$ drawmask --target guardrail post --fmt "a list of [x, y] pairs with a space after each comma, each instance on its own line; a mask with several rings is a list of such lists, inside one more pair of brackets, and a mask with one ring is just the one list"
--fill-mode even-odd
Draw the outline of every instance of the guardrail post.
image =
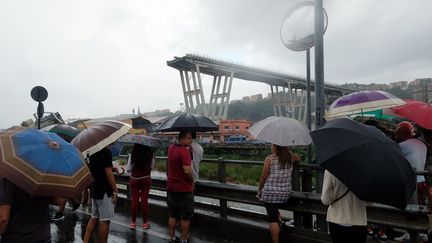
[[[293, 163], [292, 178], [292, 190], [295, 191], [300, 191], [300, 168], [298, 164], [299, 163]], [[295, 228], [301, 229], [302, 227], [302, 214], [298, 212], [294, 211], [293, 212], [294, 220], [294, 224]]]
[[418, 233], [415, 231], [409, 231], [410, 239], [409, 243], [410, 242], [415, 243], [420, 242], [419, 240]]
[[[328, 233], [328, 226], [326, 220], [326, 216], [324, 215], [316, 215], [317, 221], [317, 230], [321, 232]], [[316, 180], [317, 186], [316, 184], [317, 192], [320, 193], [322, 192], [324, 173], [324, 170], [318, 170], [316, 174], [317, 176]]]
[[[306, 169], [303, 169], [301, 173], [302, 185], [302, 191], [305, 192], [311, 192], [312, 190], [312, 177], [310, 171]], [[313, 221], [312, 214], [308, 213], [304, 213], [302, 214], [303, 226], [305, 228], [312, 229], [313, 227]]]
[[[226, 183], [226, 173], [225, 162], [223, 158], [219, 158], [218, 163], [218, 181], [221, 183]], [[219, 210], [221, 218], [227, 218], [227, 200], [223, 199], [220, 199], [219, 201], [220, 205], [220, 209]]]

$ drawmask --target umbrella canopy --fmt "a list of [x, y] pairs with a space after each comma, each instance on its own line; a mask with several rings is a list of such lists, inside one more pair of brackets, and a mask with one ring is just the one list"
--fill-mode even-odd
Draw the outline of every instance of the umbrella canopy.
[[61, 137], [68, 142], [71, 142], [81, 131], [78, 129], [69, 125], [65, 124], [55, 124], [42, 128], [41, 130], [49, 132], [55, 133]]
[[81, 151], [84, 156], [90, 156], [98, 152], [112, 143], [113, 143], [129, 131], [132, 127], [128, 124], [122, 122], [116, 121], [106, 121], [95, 124], [91, 127], [85, 129], [72, 140], [72, 144], [73, 144]]
[[33, 195], [48, 196], [75, 197], [85, 189], [92, 181], [92, 177], [88, 168], [84, 161], [82, 156], [75, 146], [67, 142], [54, 133], [49, 133], [29, 128], [17, 127], [19, 128], [10, 129], [0, 134], [0, 176], [4, 177], [22, 189]]
[[125, 135], [121, 137], [118, 141], [121, 142], [126, 143], [130, 143], [139, 144], [153, 148], [161, 148], [164, 146], [163, 145], [160, 139], [148, 136], [142, 135], [125, 134]]
[[404, 157], [398, 144], [386, 136], [373, 126], [368, 126], [351, 120], [346, 118], [341, 118], [329, 122], [321, 128], [311, 132], [311, 134], [321, 166], [328, 170], [350, 189], [356, 196], [362, 200], [385, 204], [404, 209], [416, 187], [415, 173], [409, 163]]
[[205, 116], [198, 115], [186, 113], [182, 113], [171, 118], [167, 120], [159, 126], [157, 130], [161, 132], [178, 131], [206, 132], [207, 131], [217, 131], [219, 128], [219, 126]]
[[396, 114], [400, 116], [408, 119], [414, 122], [420, 126], [427, 129], [432, 129], [432, 108], [431, 104], [429, 104], [422, 102], [418, 101], [406, 100], [407, 104], [403, 105], [405, 106], [396, 107], [392, 109]]
[[111, 153], [113, 157], [118, 156], [119, 156], [123, 148], [123, 143], [122, 143], [118, 141], [115, 142], [109, 146], [108, 147], [111, 152]]
[[268, 142], [274, 144], [281, 146], [310, 145], [313, 142], [306, 127], [298, 121], [294, 119], [285, 117], [279, 117], [271, 116], [254, 124], [248, 131], [254, 138]]
[[405, 104], [405, 102], [391, 94], [384, 91], [361, 91], [359, 92], [353, 93], [343, 96], [339, 98], [331, 104], [327, 113], [326, 116], [327, 119], [332, 118], [336, 118], [350, 115], [360, 113], [382, 109], [395, 107], [400, 106]]

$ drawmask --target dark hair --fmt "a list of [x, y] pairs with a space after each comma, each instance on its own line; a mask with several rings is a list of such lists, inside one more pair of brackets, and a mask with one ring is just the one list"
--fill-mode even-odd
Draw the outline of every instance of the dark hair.
[[365, 123], [363, 124], [377, 127], [379, 127], [379, 125], [378, 121], [371, 119], [369, 119], [363, 122]]
[[283, 146], [275, 145], [275, 152], [280, 164], [281, 164], [282, 168], [285, 168], [288, 163], [288, 168], [292, 166], [292, 156], [288, 146]]
[[132, 167], [138, 167], [143, 168], [143, 167], [151, 165], [151, 164], [153, 157], [153, 152], [149, 147], [139, 144], [135, 144], [132, 151], [131, 157], [131, 161]]
[[190, 131], [181, 131], [178, 136], [178, 139], [181, 140], [186, 138], [188, 134], [192, 135], [192, 132]]
[[427, 129], [423, 129], [423, 136], [426, 142], [429, 143], [431, 142], [432, 138], [432, 130]]
[[196, 139], [197, 135], [197, 133], [195, 132], [191, 132], [192, 138], [192, 139]]

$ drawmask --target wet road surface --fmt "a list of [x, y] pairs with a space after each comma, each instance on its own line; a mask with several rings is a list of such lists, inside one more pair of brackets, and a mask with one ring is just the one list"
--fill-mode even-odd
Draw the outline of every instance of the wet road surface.
[[[168, 242], [167, 231], [167, 218], [150, 216], [150, 222], [151, 228], [147, 230], [139, 228], [142, 222], [140, 218], [137, 219], [137, 228], [133, 230], [129, 228], [130, 219], [129, 212], [122, 211], [121, 207], [116, 207], [116, 214], [115, 219], [111, 221], [110, 229], [109, 242], [126, 242], [130, 243], [139, 242], [153, 243]], [[241, 243], [252, 242], [256, 242], [253, 235], [240, 235], [237, 229], [224, 226], [222, 222], [220, 225], [211, 224], [202, 219], [196, 219], [192, 221], [190, 238], [193, 243], [205, 243], [209, 242], [224, 243], [237, 242]], [[58, 243], [73, 242], [82, 242], [87, 224], [91, 216], [91, 206], [87, 207], [82, 207], [75, 213], [68, 213], [71, 208], [66, 208], [65, 219], [51, 223], [51, 228], [52, 242]], [[177, 235], [180, 235], [179, 229], [177, 229]], [[56, 208], [52, 207], [53, 214]]]

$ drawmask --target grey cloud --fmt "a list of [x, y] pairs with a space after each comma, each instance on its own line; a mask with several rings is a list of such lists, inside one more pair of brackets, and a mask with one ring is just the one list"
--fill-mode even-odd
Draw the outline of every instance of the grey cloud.
[[[45, 104], [48, 111], [59, 111], [66, 117], [87, 117], [110, 116], [131, 111], [133, 107], [140, 105], [142, 111], [165, 108], [177, 109], [182, 98], [178, 71], [166, 66], [166, 61], [175, 56], [181, 56], [189, 52], [202, 53], [242, 63], [300, 75], [305, 75], [305, 53], [288, 51], [279, 40], [279, 28], [288, 8], [299, 1], [274, 0], [268, 1], [247, 0], [138, 1], [126, 2], [107, 1], [1, 1], [0, 6], [0, 74], [0, 109], [1, 113], [0, 128], [14, 125], [27, 118], [35, 111], [36, 105], [29, 97], [30, 89], [36, 85], [45, 85], [51, 94]], [[410, 1], [396, 0], [375, 1], [371, 0], [325, 0], [324, 5], [329, 15], [329, 25], [325, 38], [325, 68], [326, 81], [336, 83], [359, 81], [364, 82], [386, 82], [398, 80], [410, 80], [420, 77], [431, 77], [432, 51], [429, 44], [432, 34], [428, 26], [432, 21], [432, 2], [425, 0]], [[264, 93], [269, 91], [267, 86], [236, 80], [233, 86], [233, 99], [259, 92]], [[205, 87], [209, 88], [210, 79], [205, 78]]]

